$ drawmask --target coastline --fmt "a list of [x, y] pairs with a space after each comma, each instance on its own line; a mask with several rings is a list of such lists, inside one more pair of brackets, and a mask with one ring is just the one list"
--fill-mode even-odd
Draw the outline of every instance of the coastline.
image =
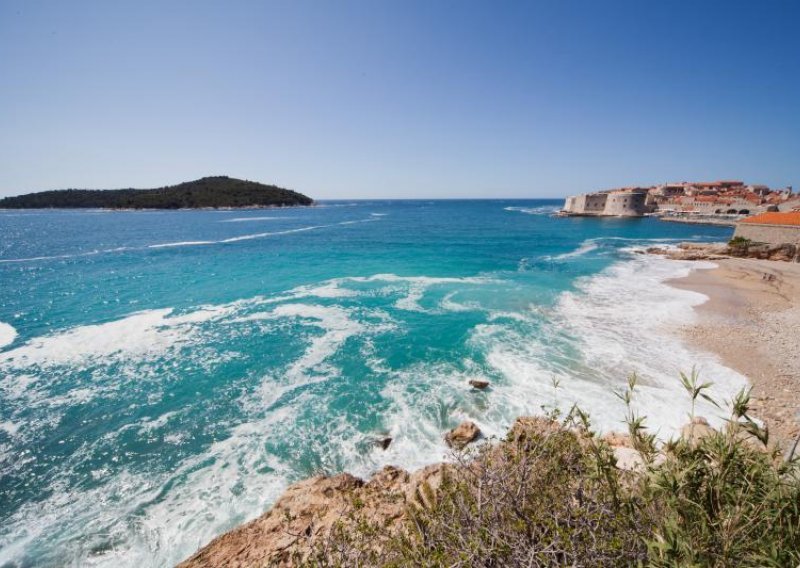
[[[237, 561], [250, 562], [275, 561], [277, 565], [291, 565], [285, 554], [287, 550], [306, 554], [312, 541], [307, 531], [312, 527], [316, 534], [324, 534], [356, 495], [374, 518], [386, 518], [392, 527], [402, 517], [397, 506], [416, 502], [422, 486], [438, 487], [444, 471], [452, 465], [450, 459], [439, 459], [420, 467], [404, 469], [388, 464], [371, 473], [349, 471], [306, 478], [291, 484], [273, 504], [260, 515], [234, 527], [206, 543], [178, 564], [179, 568], [204, 568]], [[698, 326], [688, 322], [687, 310], [717, 310], [717, 303], [734, 310], [740, 310], [741, 301], [726, 295], [727, 285], [716, 281], [704, 285], [720, 289], [715, 293], [705, 291], [699, 279], [718, 270], [708, 263], [679, 262], [687, 276], [675, 276], [675, 264], [667, 259], [635, 256], [592, 276], [586, 283], [603, 284], [641, 280], [653, 295], [647, 299], [653, 303], [656, 296], [663, 297], [671, 289], [680, 296], [682, 290], [696, 292], [713, 299], [703, 303], [683, 297], [673, 297], [664, 312], [642, 328], [631, 328], [631, 334], [638, 336], [647, 329], [660, 336], [671, 349], [678, 347], [674, 339], [674, 329], [680, 329], [684, 334]], [[613, 450], [621, 470], [631, 471], [641, 466], [641, 460], [623, 429], [607, 429], [600, 420], [600, 434]], [[699, 341], [689, 341], [690, 351], [704, 368], [719, 371], [722, 363], [730, 371], [749, 377], [747, 370], [722, 357], [713, 347]], [[603, 303], [603, 289], [582, 288], [582, 297], [600, 299], [601, 305], [579, 305], [578, 313], [589, 306], [608, 315]], [[519, 424], [538, 423], [543, 417], [517, 414], [514, 425], [504, 434], [483, 431], [489, 438], [493, 433], [501, 440]], [[637, 395], [652, 416], [656, 402], [647, 397], [647, 383]], [[705, 426], [709, 425], [705, 418], [715, 420], [710, 407], [697, 410]], [[674, 429], [678, 436], [684, 436], [688, 423], [684, 421]], [[730, 391], [729, 376], [715, 386]], [[760, 406], [754, 404], [755, 416], [766, 418]], [[616, 328], [628, 329], [631, 322], [621, 322]], [[721, 428], [724, 422], [717, 420], [713, 426]], [[286, 518], [294, 523], [287, 531]], [[797, 282], [800, 283], [800, 265], [798, 265]], [[681, 408], [676, 412], [683, 417], [685, 409]], [[566, 294], [564, 298], [574, 298], [574, 294]], [[305, 533], [309, 539], [297, 537]]]
[[790, 445], [800, 433], [800, 402], [796, 395], [800, 372], [800, 354], [797, 350], [797, 338], [800, 331], [800, 264], [753, 259], [727, 258], [714, 261], [716, 268], [697, 267], [688, 276], [667, 281], [671, 286], [704, 294], [709, 300], [694, 308], [699, 318], [697, 323], [681, 327], [680, 334], [687, 342], [717, 355], [725, 365], [745, 375], [752, 384], [751, 402], [754, 414], [765, 422], [773, 436], [782, 445]]

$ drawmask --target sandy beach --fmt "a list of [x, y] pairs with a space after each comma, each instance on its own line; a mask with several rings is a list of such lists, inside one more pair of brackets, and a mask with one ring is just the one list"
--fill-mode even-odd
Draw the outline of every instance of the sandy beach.
[[700, 318], [699, 322], [682, 330], [687, 340], [706, 350], [716, 353], [726, 365], [748, 377], [753, 387], [751, 400], [754, 414], [768, 425], [772, 436], [784, 446], [793, 442], [800, 432], [800, 397], [797, 392], [800, 385], [800, 264], [762, 260], [729, 258], [715, 261], [717, 268], [695, 270], [687, 277], [670, 281], [673, 286], [699, 292], [709, 297], [708, 301], [696, 308]]

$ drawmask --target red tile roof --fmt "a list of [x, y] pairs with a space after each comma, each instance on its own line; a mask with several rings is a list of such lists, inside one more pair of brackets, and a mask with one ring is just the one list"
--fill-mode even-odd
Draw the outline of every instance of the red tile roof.
[[800, 227], [800, 211], [796, 212], [770, 212], [764, 213], [743, 219], [742, 223], [794, 226]]

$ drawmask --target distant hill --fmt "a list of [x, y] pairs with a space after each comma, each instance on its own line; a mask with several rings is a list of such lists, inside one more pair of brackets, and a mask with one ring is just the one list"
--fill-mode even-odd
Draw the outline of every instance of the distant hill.
[[0, 208], [20, 209], [25, 208], [100, 208], [123, 209], [160, 209], [254, 207], [311, 205], [312, 199], [300, 193], [275, 186], [223, 176], [215, 176], [155, 189], [80, 190], [74, 189], [47, 191], [0, 199]]

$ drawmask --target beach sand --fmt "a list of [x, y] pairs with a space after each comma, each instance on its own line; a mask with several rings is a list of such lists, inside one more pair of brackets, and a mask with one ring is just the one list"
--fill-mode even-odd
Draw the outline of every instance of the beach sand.
[[710, 298], [696, 309], [700, 317], [697, 324], [685, 327], [682, 332], [687, 340], [706, 350], [716, 353], [724, 364], [748, 377], [753, 387], [751, 401], [753, 415], [766, 423], [772, 436], [783, 446], [791, 445], [800, 432], [800, 297], [800, 264], [762, 260], [732, 258], [714, 261], [718, 268], [693, 270], [687, 277], [670, 281], [669, 285], [699, 292]]

